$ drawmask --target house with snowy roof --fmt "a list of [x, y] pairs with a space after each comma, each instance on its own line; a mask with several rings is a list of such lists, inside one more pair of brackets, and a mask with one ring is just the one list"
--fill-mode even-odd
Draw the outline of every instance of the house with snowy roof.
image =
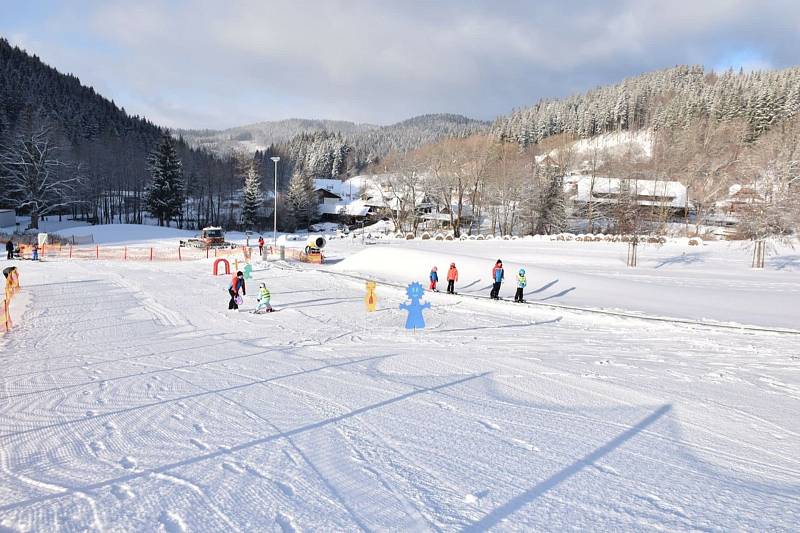
[[569, 175], [564, 178], [564, 188], [568, 196], [576, 206], [582, 206], [592, 202], [596, 204], [613, 204], [619, 202], [621, 194], [630, 194], [637, 205], [643, 208], [652, 208], [669, 209], [683, 215], [689, 206], [686, 186], [677, 181], [669, 180], [656, 180], [632, 178], [613, 178], [602, 176]]

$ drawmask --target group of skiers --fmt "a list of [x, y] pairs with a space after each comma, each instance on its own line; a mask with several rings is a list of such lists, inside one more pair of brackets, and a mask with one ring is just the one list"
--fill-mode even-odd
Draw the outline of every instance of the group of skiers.
[[[447, 275], [447, 294], [455, 294], [454, 285], [457, 280], [458, 282], [458, 272], [455, 263], [451, 263]], [[438, 267], [433, 266], [429, 276], [430, 282], [429, 289], [435, 292], [438, 292], [437, 285], [439, 280], [438, 277]]]
[[[13, 241], [9, 239], [6, 243], [5, 247], [7, 255], [7, 260], [12, 260], [16, 257], [21, 257], [21, 249], [19, 245], [14, 245]], [[33, 243], [31, 247], [31, 260], [36, 261], [39, 259], [38, 254], [39, 249], [37, 243]]]
[[[228, 306], [228, 310], [238, 310], [239, 306], [243, 303], [243, 298], [246, 294], [246, 285], [243, 271], [237, 271], [232, 280], [228, 288], [228, 292], [230, 296], [230, 300]], [[257, 298], [258, 304], [253, 313], [260, 314], [274, 311], [270, 303], [271, 295], [265, 283], [261, 282], [259, 286], [259, 292]]]
[[[489, 295], [491, 299], [500, 300], [499, 294], [505, 275], [502, 260], [498, 259], [495, 264], [492, 270], [492, 288]], [[514, 301], [521, 303], [525, 302], [524, 297], [524, 290], [527, 285], [526, 273], [525, 269], [519, 269], [517, 276], [517, 286]], [[451, 263], [450, 267], [447, 274], [447, 294], [455, 294], [454, 284], [458, 279], [458, 272], [455, 263]], [[437, 266], [433, 266], [430, 272], [429, 279], [429, 289], [435, 292], [439, 292], [437, 287], [439, 280]]]
[[[246, 293], [246, 286], [243, 271], [238, 271], [232, 278], [228, 291], [230, 298], [228, 310], [238, 310]], [[491, 271], [493, 285], [490, 292], [490, 299], [500, 300], [499, 294], [502, 284], [505, 280], [505, 272], [502, 260], [498, 259]], [[264, 282], [259, 284], [258, 304], [254, 312], [257, 314], [270, 312], [274, 310], [270, 304], [271, 295]], [[524, 290], [527, 285], [526, 271], [522, 267], [517, 274], [517, 284], [514, 302], [524, 303]], [[460, 278], [455, 262], [451, 263], [446, 276], [447, 286], [446, 293], [455, 294], [455, 283]], [[439, 279], [437, 266], [433, 266], [429, 275], [429, 289], [439, 293], [438, 286]]]

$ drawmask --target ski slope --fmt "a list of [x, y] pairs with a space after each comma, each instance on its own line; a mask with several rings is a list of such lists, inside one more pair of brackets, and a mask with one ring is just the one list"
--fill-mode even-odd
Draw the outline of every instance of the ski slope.
[[[635, 313], [787, 327], [791, 322], [755, 300], [749, 311], [735, 304], [760, 283], [762, 296], [798, 322], [798, 274], [789, 249], [763, 273], [736, 266], [737, 249], [705, 248], [702, 262], [673, 262], [656, 269], [675, 249], [643, 251], [641, 267], [631, 274], [618, 265], [619, 248], [581, 248], [545, 243], [509, 242], [375, 245], [331, 244], [331, 262], [321, 268], [278, 263], [257, 265], [244, 308], [253, 309], [258, 282], [266, 281], [278, 313], [260, 316], [227, 310], [226, 279], [212, 277], [207, 261], [176, 263], [69, 262], [23, 263], [22, 323], [0, 341], [0, 529], [5, 530], [322, 531], [643, 530], [796, 530], [800, 505], [800, 358], [797, 335], [732, 330], [470, 298], [484, 288], [485, 269], [499, 256], [510, 266], [527, 265], [531, 301], [576, 288], [550, 300], [607, 310], [612, 305]], [[402, 284], [412, 278], [423, 281], [433, 259], [442, 272], [450, 258], [463, 265], [458, 297], [429, 293], [426, 331], [405, 332]], [[702, 295], [684, 305], [648, 303], [673, 288], [703, 288]], [[352, 274], [379, 279], [377, 313], [365, 314], [363, 283]], [[624, 298], [635, 288], [649, 289], [648, 298]], [[718, 303], [693, 313], [692, 308], [713, 296]], [[555, 272], [560, 282], [534, 293], [552, 281]]]

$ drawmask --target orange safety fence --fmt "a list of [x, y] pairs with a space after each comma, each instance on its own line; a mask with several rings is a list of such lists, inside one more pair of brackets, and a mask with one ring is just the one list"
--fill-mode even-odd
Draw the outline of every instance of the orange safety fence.
[[[65, 259], [131, 261], [181, 261], [223, 257], [228, 258], [242, 258], [248, 261], [252, 254], [252, 249], [244, 247], [228, 248], [219, 248], [169, 247], [149, 247], [107, 246], [97, 244], [91, 245], [52, 244], [39, 247], [39, 259]], [[23, 258], [29, 257], [23, 254]]]
[[3, 298], [2, 313], [0, 316], [0, 322], [2, 322], [5, 333], [12, 329], [12, 323], [10, 309], [11, 302], [13, 298], [19, 291], [21, 287], [19, 280], [19, 271], [14, 267], [8, 274], [5, 280], [4, 294]]

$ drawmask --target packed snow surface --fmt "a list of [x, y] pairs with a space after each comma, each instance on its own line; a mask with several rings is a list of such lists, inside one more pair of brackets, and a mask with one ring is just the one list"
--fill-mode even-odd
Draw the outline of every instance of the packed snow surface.
[[[268, 284], [277, 313], [265, 316], [227, 310], [227, 276], [213, 278], [210, 263], [18, 262], [24, 285], [16, 328], [0, 341], [0, 530], [329, 531], [715, 530], [792, 531], [800, 517], [800, 335], [714, 326], [719, 323], [798, 329], [800, 270], [796, 251], [781, 249], [762, 272], [749, 269], [748, 251], [727, 245], [643, 247], [638, 269], [626, 269], [624, 244], [543, 242], [395, 243], [365, 246], [337, 240], [329, 245], [329, 263], [320, 266], [257, 262], [243, 308], [252, 311], [259, 282]], [[457, 296], [427, 293], [426, 330], [405, 331], [404, 283], [424, 280], [435, 263], [442, 279], [451, 260], [461, 268]], [[488, 272], [498, 257], [506, 262], [507, 282], [500, 294], [509, 297], [517, 268], [527, 268], [530, 306], [486, 300]], [[378, 311], [365, 313], [364, 279], [378, 280]], [[657, 321], [599, 312], [612, 309], [631, 314], [682, 319]]]

